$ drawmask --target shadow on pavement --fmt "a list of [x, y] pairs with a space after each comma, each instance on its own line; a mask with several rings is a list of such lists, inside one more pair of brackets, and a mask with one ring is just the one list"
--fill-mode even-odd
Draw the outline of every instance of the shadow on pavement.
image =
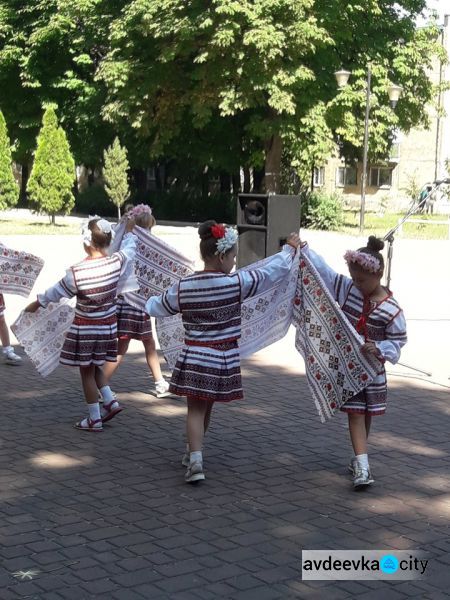
[[[112, 383], [126, 409], [98, 434], [86, 434], [71, 427], [85, 412], [77, 369], [60, 368], [46, 380], [39, 377], [27, 360], [19, 369], [0, 364], [3, 393], [0, 427], [0, 599], [28, 597], [48, 600], [64, 598], [171, 598], [180, 599], [363, 598], [445, 598], [450, 580], [447, 555], [450, 548], [449, 418], [448, 391], [396, 378], [392, 383], [387, 416], [375, 419], [371, 441], [371, 465], [377, 483], [363, 493], [354, 492], [346, 467], [351, 452], [344, 414], [323, 426], [317, 416], [303, 376], [287, 368], [271, 365], [258, 355], [242, 364], [246, 400], [216, 407], [205, 445], [206, 482], [198, 487], [185, 485], [180, 461], [184, 446], [185, 401], [174, 398], [158, 400], [148, 392], [154, 387], [142, 354], [129, 354]], [[430, 570], [422, 580], [396, 583], [367, 581], [301, 582], [301, 549], [368, 549], [413, 550], [424, 549], [431, 559]]]

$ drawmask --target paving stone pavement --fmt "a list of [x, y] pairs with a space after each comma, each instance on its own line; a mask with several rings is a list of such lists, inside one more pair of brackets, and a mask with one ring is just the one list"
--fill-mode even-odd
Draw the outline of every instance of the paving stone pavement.
[[[377, 483], [363, 493], [354, 492], [345, 468], [350, 454], [345, 418], [341, 415], [325, 426], [318, 420], [289, 337], [243, 362], [246, 400], [216, 408], [205, 449], [206, 482], [195, 487], [184, 484], [181, 464], [185, 410], [184, 401], [173, 398], [157, 399], [150, 394], [152, 386], [139, 345], [133, 347], [113, 384], [126, 409], [97, 435], [76, 431], [71, 425], [85, 413], [77, 369], [60, 368], [46, 380], [39, 377], [26, 359], [21, 367], [0, 364], [2, 415], [0, 427], [0, 599], [32, 598], [47, 600], [103, 598], [114, 600], [163, 599], [185, 600], [227, 598], [234, 600], [317, 599], [399, 600], [403, 598], [449, 598], [450, 579], [449, 550], [450, 483], [449, 390], [404, 376], [391, 378], [390, 404], [387, 415], [376, 420], [371, 445], [371, 464]], [[368, 581], [303, 582], [301, 578], [301, 549], [370, 549], [415, 550], [421, 548], [429, 554], [430, 567], [422, 580], [392, 583]]]

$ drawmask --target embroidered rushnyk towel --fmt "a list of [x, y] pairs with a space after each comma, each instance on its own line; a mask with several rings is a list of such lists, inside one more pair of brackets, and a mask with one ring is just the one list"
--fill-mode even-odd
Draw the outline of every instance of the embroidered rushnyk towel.
[[28, 297], [38, 276], [42, 269], [44, 262], [42, 259], [27, 252], [11, 249], [0, 243], [0, 292], [18, 295], [24, 297]]
[[[297, 286], [299, 263], [299, 258], [297, 254], [288, 275], [271, 288], [244, 301], [241, 307], [241, 337], [239, 341], [240, 355], [244, 358], [282, 339], [287, 333], [292, 321], [293, 307], [293, 299], [295, 295]], [[244, 267], [245, 270], [251, 270], [263, 267], [270, 257]]]
[[[117, 295], [137, 290], [139, 287], [135, 274], [135, 260], [127, 260], [125, 267], [120, 276], [117, 288]], [[110, 256], [114, 253], [119, 251], [124, 237], [126, 233], [126, 221], [122, 221], [113, 227], [115, 234], [108, 249], [108, 255]]]
[[138, 239], [136, 247], [135, 266], [135, 273], [139, 287], [139, 289], [124, 294], [125, 301], [139, 309], [144, 310], [146, 300], [151, 296], [160, 294], [178, 280], [194, 272], [194, 263], [188, 259], [178, 251], [160, 239], [155, 237], [147, 230], [136, 226], [133, 231]]
[[[269, 289], [248, 299], [242, 304], [241, 311], [242, 326], [239, 344], [241, 357], [246, 357], [279, 340], [285, 336], [292, 321], [293, 299], [296, 289], [298, 274], [298, 257], [294, 261], [289, 273], [282, 281], [275, 284]], [[179, 353], [184, 344], [184, 330], [181, 315], [177, 314], [172, 317], [156, 319], [156, 329], [161, 349], [170, 368], [174, 368]], [[271, 259], [267, 258], [247, 266], [245, 270], [251, 270], [262, 266]]]
[[298, 283], [293, 304], [293, 323], [297, 329], [295, 343], [296, 348], [304, 358], [308, 385], [322, 422], [332, 417], [348, 398], [364, 389], [375, 377], [382, 368], [381, 364], [374, 356], [368, 357], [359, 350], [364, 342], [354, 329], [334, 299], [314, 266], [306, 256], [301, 255]]
[[11, 327], [12, 330], [37, 370], [44, 378], [56, 369], [59, 364], [61, 350], [67, 333], [73, 321], [75, 312], [74, 307], [76, 299], [63, 299], [58, 303], [51, 303], [45, 308], [40, 308], [34, 313], [22, 312]]

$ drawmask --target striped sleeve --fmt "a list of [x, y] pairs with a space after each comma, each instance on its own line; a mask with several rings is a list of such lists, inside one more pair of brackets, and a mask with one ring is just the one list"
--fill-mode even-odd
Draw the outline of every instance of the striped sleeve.
[[336, 272], [327, 264], [325, 260], [307, 245], [306, 245], [301, 248], [302, 253], [305, 253], [314, 265], [326, 286], [341, 307], [345, 301], [349, 290], [352, 285], [352, 281], [350, 278]]
[[45, 308], [50, 302], [58, 302], [63, 298], [71, 298], [76, 295], [77, 291], [72, 269], [68, 269], [65, 276], [57, 283], [42, 294], [37, 294], [37, 299], [41, 306]]
[[241, 269], [237, 271], [240, 280], [241, 288], [241, 299], [242, 301], [256, 294], [269, 289], [289, 273], [293, 263], [293, 258], [296, 252], [293, 247], [286, 245], [282, 251], [272, 256], [265, 266], [260, 268], [247, 270]]
[[151, 296], [147, 301], [145, 305], [145, 310], [150, 316], [159, 317], [167, 317], [172, 316], [179, 312], [180, 312], [179, 303], [179, 282], [177, 282], [160, 295], [158, 296]]
[[379, 349], [384, 359], [394, 364], [396, 364], [400, 358], [401, 348], [406, 344], [407, 340], [406, 320], [405, 320], [402, 309], [397, 314], [386, 327], [385, 332], [386, 339], [376, 343], [377, 348]]
[[129, 232], [123, 236], [119, 251], [116, 254], [120, 256], [122, 265], [122, 271], [126, 270], [127, 263], [134, 261], [136, 252], [136, 248], [137, 238], [133, 233]]

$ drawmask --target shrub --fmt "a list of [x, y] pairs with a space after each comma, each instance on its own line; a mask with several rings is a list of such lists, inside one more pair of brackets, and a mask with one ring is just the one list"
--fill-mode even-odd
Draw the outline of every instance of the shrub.
[[328, 194], [324, 192], [313, 192], [308, 194], [304, 194], [302, 198], [301, 211], [301, 226], [314, 229], [329, 230], [336, 230], [343, 224], [342, 197], [338, 194]]
[[85, 215], [93, 215], [97, 214], [103, 217], [117, 217], [117, 209], [111, 202], [102, 184], [93, 184], [83, 191], [77, 194], [75, 200], [75, 212]]
[[[190, 190], [173, 189], [166, 191], [157, 191], [149, 192], [144, 196], [139, 193], [139, 200], [149, 204], [152, 208], [156, 221], [163, 220], [181, 221], [192, 222], [199, 222], [211, 219], [232, 224], [236, 222], [236, 199], [230, 194], [211, 194], [206, 197], [202, 196], [201, 192], [196, 190]], [[132, 197], [133, 203], [137, 203], [138, 197]]]

